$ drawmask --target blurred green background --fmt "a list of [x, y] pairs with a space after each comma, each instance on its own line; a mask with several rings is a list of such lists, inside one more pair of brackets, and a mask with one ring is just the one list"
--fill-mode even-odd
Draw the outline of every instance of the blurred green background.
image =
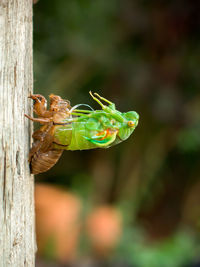
[[51, 92], [71, 101], [72, 106], [81, 103], [89, 104], [95, 109], [99, 108], [87, 92], [91, 90], [114, 102], [120, 111], [136, 110], [140, 116], [139, 124], [132, 136], [124, 143], [106, 150], [101, 149], [86, 151], [65, 152], [53, 169], [36, 177], [36, 182], [61, 187], [79, 200], [81, 204], [80, 220], [83, 225], [90, 213], [101, 207], [112, 207], [120, 213], [122, 223], [118, 223], [121, 234], [113, 249], [107, 248], [105, 253], [99, 253], [82, 226], [77, 242], [76, 255], [73, 260], [62, 260], [54, 253], [56, 249], [46, 247], [40, 254], [37, 265], [42, 266], [63, 266], [91, 267], [96, 266], [112, 266], [165, 267], [200, 266], [200, 245], [199, 241], [200, 221], [200, 95], [199, 87], [200, 79], [200, 2], [187, 0], [164, 1], [130, 0], [92, 0], [40, 0], [34, 7], [34, 92], [42, 94], [47, 97]]

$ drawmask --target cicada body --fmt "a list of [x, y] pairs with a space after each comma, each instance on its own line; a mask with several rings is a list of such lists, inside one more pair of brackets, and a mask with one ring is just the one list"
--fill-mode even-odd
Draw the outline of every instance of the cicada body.
[[[132, 133], [138, 124], [139, 116], [135, 111], [131, 111], [124, 113], [116, 110], [114, 103], [111, 102], [97, 94], [93, 95], [90, 93], [94, 100], [98, 102], [102, 108], [101, 110], [83, 110], [77, 109], [80, 105], [71, 108], [68, 101], [64, 100], [57, 96], [54, 96], [57, 102], [53, 101], [50, 95], [51, 102], [49, 111], [48, 112], [44, 106], [41, 108], [42, 103], [38, 103], [36, 95], [30, 96], [35, 100], [34, 109], [40, 117], [36, 119], [26, 116], [31, 120], [40, 122], [42, 124], [46, 124], [40, 130], [35, 132], [33, 136], [36, 140], [30, 153], [30, 159], [31, 169], [33, 173], [43, 172], [52, 167], [57, 161], [64, 150], [84, 150], [98, 148], [107, 148], [117, 144], [127, 139]], [[104, 105], [101, 101], [102, 100], [109, 105]]]

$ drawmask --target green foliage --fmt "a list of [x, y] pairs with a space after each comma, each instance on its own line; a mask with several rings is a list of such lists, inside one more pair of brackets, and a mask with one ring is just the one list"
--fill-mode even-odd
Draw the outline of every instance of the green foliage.
[[139, 267], [161, 267], [159, 266], [168, 267], [181, 267], [186, 264], [191, 262], [198, 254], [198, 248], [195, 243], [192, 236], [183, 232], [176, 233], [175, 235], [165, 240], [158, 242], [154, 243], [145, 241], [144, 236], [142, 239], [143, 233], [130, 231], [126, 233], [126, 237], [122, 241], [121, 245], [119, 248], [118, 255], [123, 255], [123, 259], [124, 258], [128, 259], [130, 263]]
[[44, 251], [43, 253], [45, 258], [48, 260], [55, 260], [56, 258], [56, 241], [54, 237], [55, 236], [50, 236], [48, 239], [46, 245], [45, 243]]
[[197, 128], [197, 127], [193, 127], [191, 128], [182, 130], [179, 135], [178, 144], [178, 145], [182, 151], [186, 152], [190, 152], [197, 151], [200, 149], [200, 137], [199, 139], [200, 133], [200, 129]]

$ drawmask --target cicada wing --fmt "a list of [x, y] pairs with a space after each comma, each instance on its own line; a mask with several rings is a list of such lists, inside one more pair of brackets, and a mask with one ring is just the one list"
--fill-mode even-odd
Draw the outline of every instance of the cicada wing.
[[94, 144], [98, 146], [99, 147], [107, 147], [115, 141], [117, 133], [117, 130], [112, 131], [108, 129], [104, 131], [99, 133], [98, 135], [94, 136], [91, 138], [86, 137], [84, 136], [85, 139]]

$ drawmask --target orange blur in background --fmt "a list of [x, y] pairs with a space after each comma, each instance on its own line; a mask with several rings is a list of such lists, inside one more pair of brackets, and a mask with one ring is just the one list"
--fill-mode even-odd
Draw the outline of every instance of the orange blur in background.
[[95, 255], [104, 256], [109, 255], [116, 246], [120, 238], [122, 230], [122, 217], [119, 211], [117, 211], [114, 207], [108, 206], [103, 206], [95, 208], [90, 214], [86, 216], [86, 221], [82, 220], [81, 219], [82, 208], [80, 199], [76, 195], [50, 185], [40, 184], [36, 184], [35, 190], [36, 222], [36, 230], [38, 250], [38, 255], [49, 257], [47, 251], [53, 254], [53, 259], [64, 263], [67, 262], [72, 262], [77, 260], [77, 254], [80, 240], [81, 232], [85, 231], [85, 233], [90, 242]]
[[36, 231], [38, 251], [38, 255], [44, 255], [47, 248], [52, 245], [53, 255], [54, 259], [57, 259], [62, 262], [75, 260], [74, 259], [76, 255], [78, 238], [80, 233], [80, 221], [81, 203], [79, 199], [74, 195], [58, 188], [51, 186], [42, 184], [38, 184], [35, 188], [35, 196], [36, 218]]

